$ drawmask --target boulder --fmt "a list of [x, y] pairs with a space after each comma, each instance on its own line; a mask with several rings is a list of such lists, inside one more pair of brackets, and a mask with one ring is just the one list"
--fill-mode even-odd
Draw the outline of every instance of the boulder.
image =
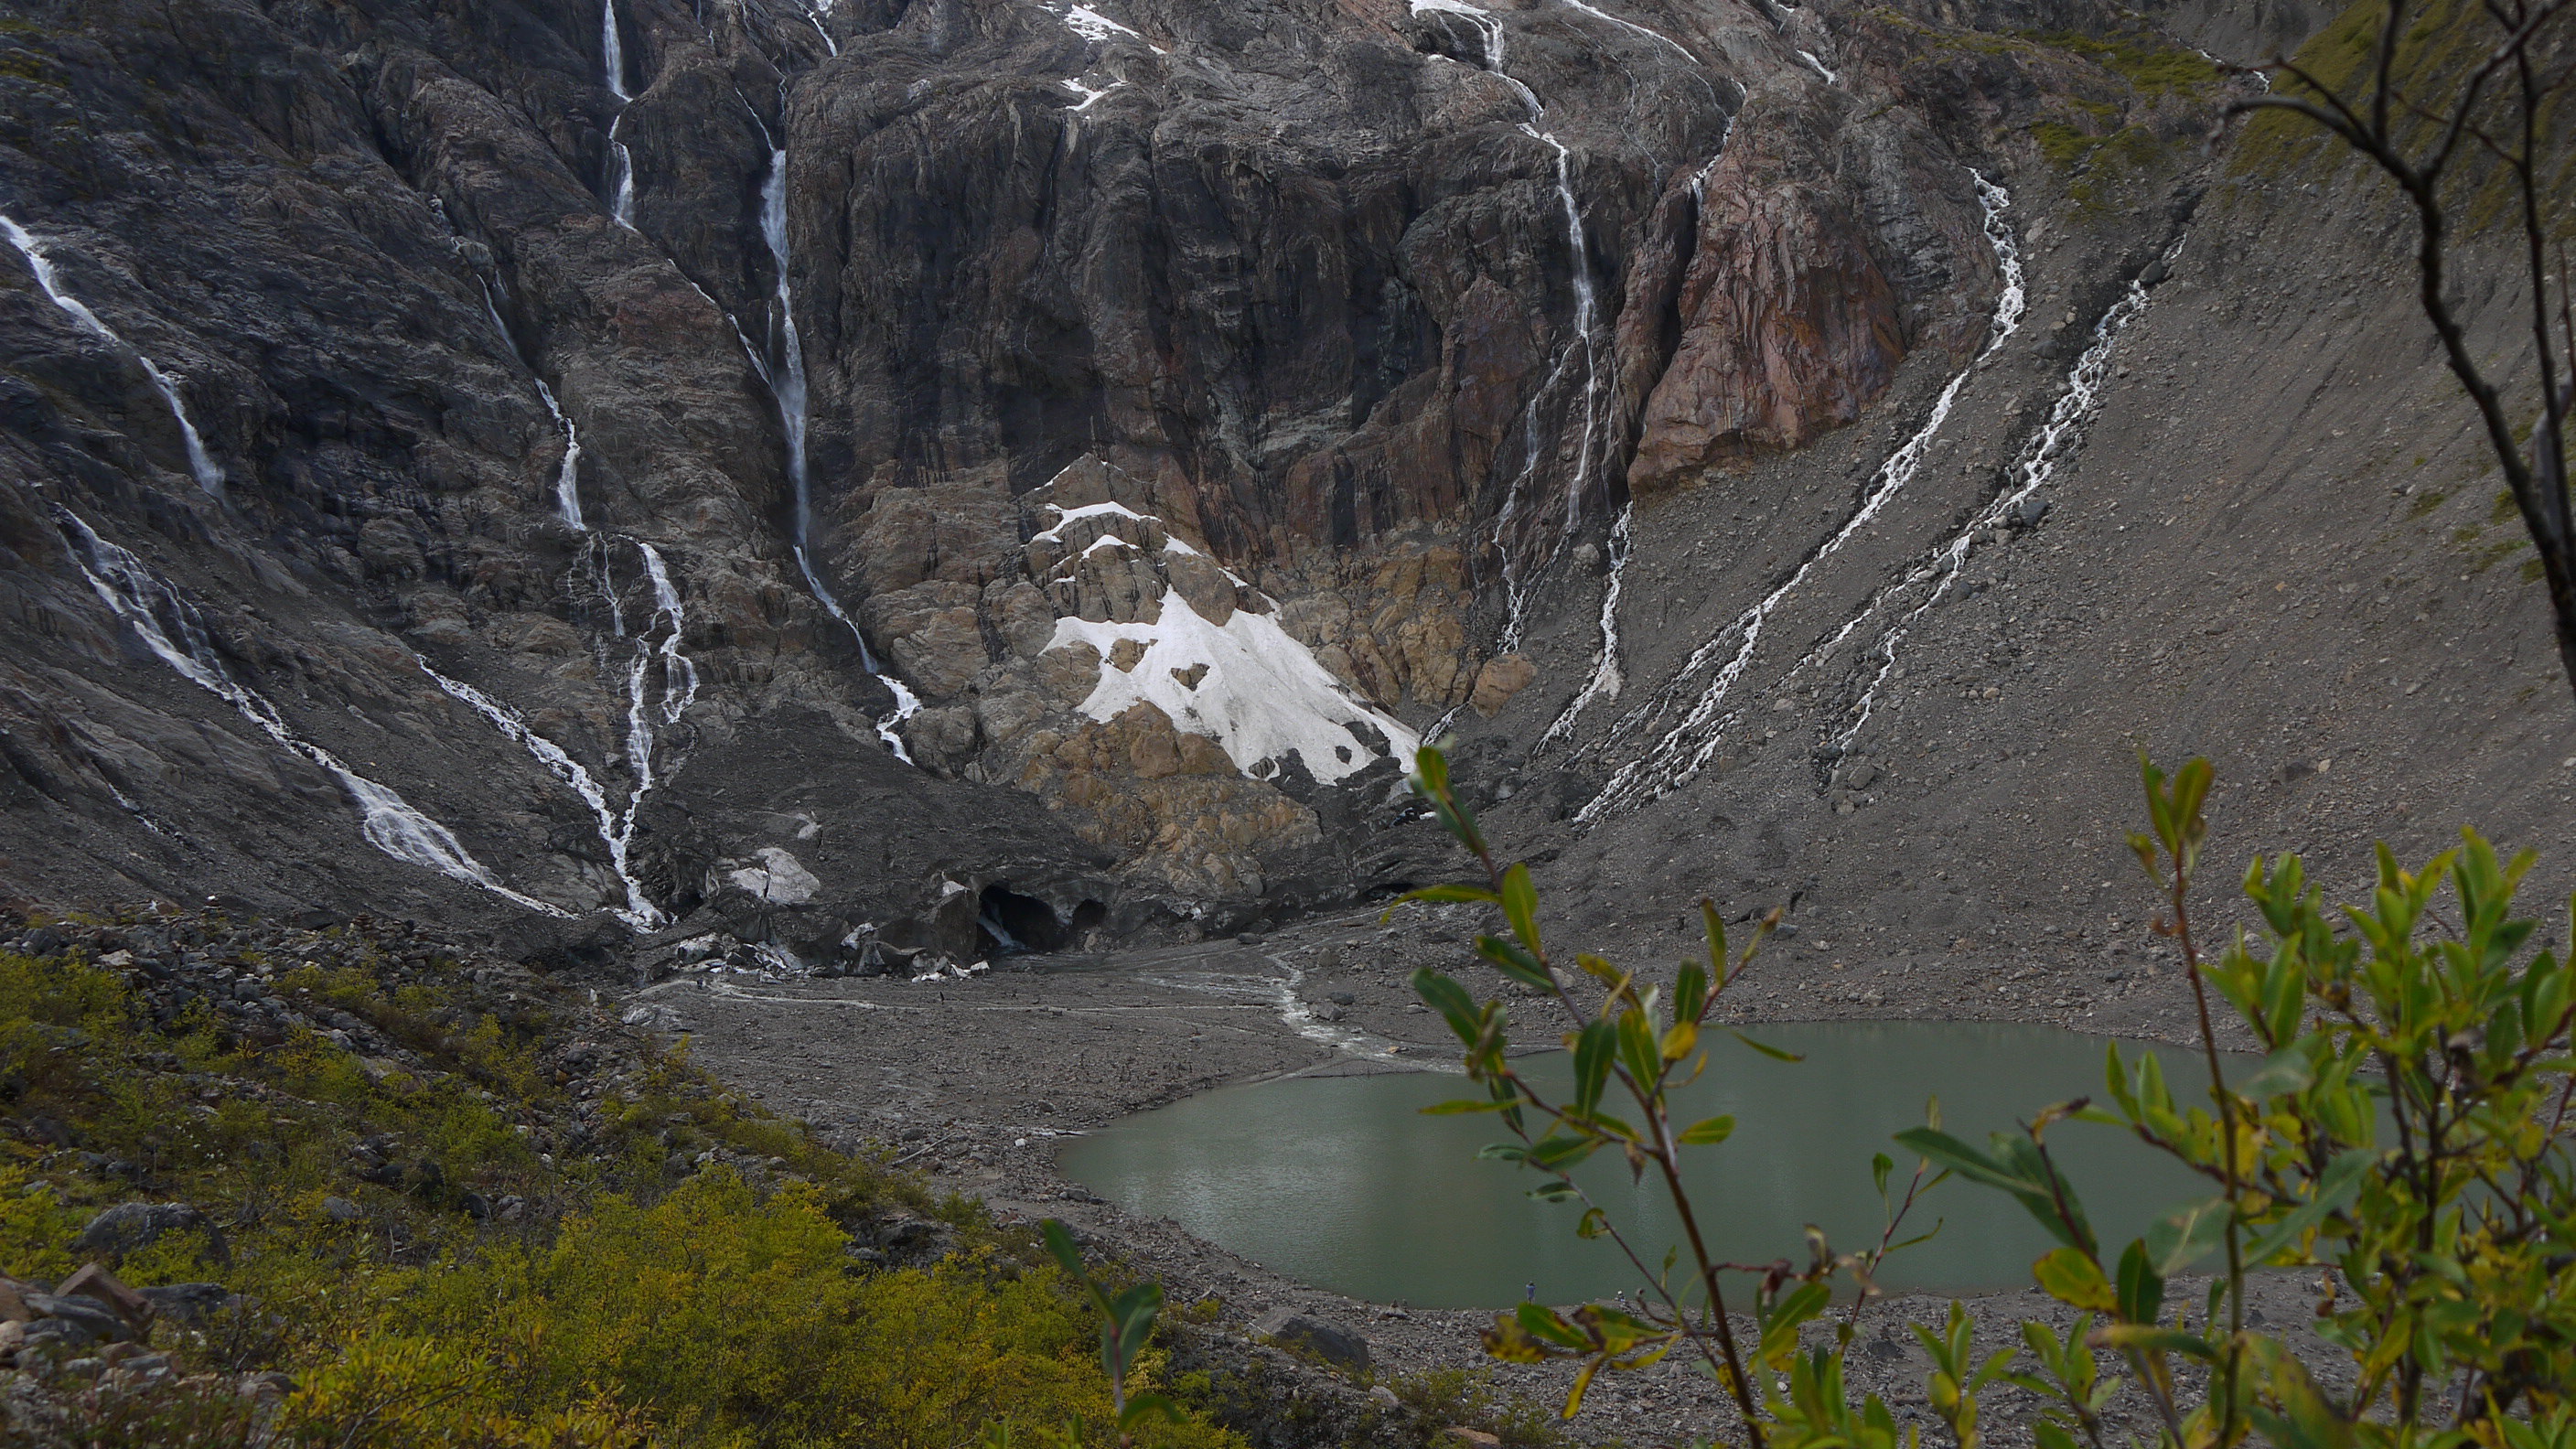
[[60, 1296], [49, 1294], [30, 1294], [26, 1304], [37, 1316], [26, 1328], [28, 1339], [58, 1338], [78, 1347], [101, 1341], [119, 1341], [131, 1337], [132, 1330], [126, 1319], [108, 1304], [89, 1296]]
[[146, 1296], [120, 1282], [99, 1263], [90, 1262], [57, 1285], [56, 1296], [60, 1298], [93, 1300], [104, 1304], [135, 1329], [147, 1328], [155, 1308]]
[[1370, 1348], [1363, 1336], [1329, 1322], [1285, 1307], [1273, 1310], [1252, 1327], [1257, 1338], [1291, 1350], [1311, 1355], [1349, 1372], [1367, 1372], [1371, 1362]]
[[1500, 711], [1510, 698], [1534, 680], [1537, 670], [1527, 659], [1516, 653], [1497, 655], [1487, 661], [1476, 677], [1469, 702], [1480, 716], [1490, 718]]
[[201, 1231], [206, 1235], [208, 1255], [218, 1262], [229, 1262], [229, 1250], [219, 1229], [202, 1211], [190, 1204], [176, 1203], [124, 1203], [108, 1208], [89, 1221], [71, 1243], [74, 1252], [88, 1256], [116, 1257], [135, 1252], [174, 1232]]

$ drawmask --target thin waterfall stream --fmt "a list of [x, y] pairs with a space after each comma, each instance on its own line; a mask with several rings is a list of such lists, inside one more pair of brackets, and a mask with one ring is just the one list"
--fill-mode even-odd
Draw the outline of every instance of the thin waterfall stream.
[[1694, 778], [1708, 764], [1737, 715], [1725, 708], [1730, 692], [1752, 662], [1768, 621], [1825, 561], [1836, 554], [1906, 488], [1918, 472], [1928, 450], [1977, 365], [2018, 330], [2027, 302], [2018, 244], [2006, 216], [2011, 197], [2001, 188], [1971, 169], [1983, 215], [1983, 229], [2004, 277], [1985, 346], [1945, 384], [1923, 425], [1878, 469], [1859, 506], [1786, 580], [1740, 613], [1697, 649], [1649, 703], [1620, 721], [1602, 741], [1604, 745], [1678, 701], [1680, 690], [1725, 653], [1727, 657], [1681, 719], [1638, 756], [1622, 765], [1574, 818], [1587, 825], [1608, 812], [1667, 793]]
[[[636, 640], [626, 670], [626, 756], [632, 779], [623, 807], [612, 809], [598, 780], [565, 750], [535, 732], [515, 708], [444, 674], [422, 659], [418, 665], [442, 690], [479, 713], [501, 733], [524, 747], [539, 764], [588, 805], [627, 902], [610, 910], [633, 929], [650, 930], [665, 922], [629, 862], [640, 805], [658, 781], [654, 769], [660, 729], [677, 724], [699, 690], [697, 666], [680, 650], [686, 627], [685, 607], [660, 550], [647, 540], [624, 538], [637, 549], [654, 597], [653, 619], [663, 635], [657, 646], [652, 625]], [[565, 439], [566, 451], [557, 476], [557, 509], [560, 520], [592, 541], [581, 555], [610, 611], [613, 637], [627, 638], [624, 611], [617, 594], [608, 536], [596, 532], [587, 524], [578, 493], [579, 431], [508, 327], [491, 281], [484, 281], [483, 292], [487, 315], [513, 357], [519, 360]], [[661, 696], [657, 707], [652, 701], [651, 664], [661, 663]]]
[[631, 154], [619, 137], [626, 106], [633, 99], [625, 85], [625, 62], [615, 0], [602, 0], [602, 45], [606, 87], [618, 103], [618, 113], [612, 118], [607, 140], [611, 166], [611, 218], [620, 226], [635, 231], [633, 219], [635, 200], [635, 178]]
[[215, 646], [200, 611], [132, 553], [108, 541], [76, 515], [56, 504], [51, 511], [76, 564], [98, 597], [134, 630], [153, 654], [186, 679], [222, 699], [282, 748], [333, 775], [360, 811], [364, 838], [386, 855], [496, 894], [531, 911], [567, 919], [572, 913], [509, 887], [469, 852], [446, 827], [413, 807], [398, 792], [353, 770], [335, 754], [295, 732], [270, 700], [237, 678]]
[[[1846, 752], [1876, 714], [1878, 694], [1893, 675], [1901, 645], [1917, 621], [1946, 596], [1982, 533], [2002, 526], [2053, 477], [2059, 463], [2081, 445], [2084, 427], [2098, 408], [2113, 353], [2123, 332], [2148, 309], [2150, 297], [2142, 281], [2133, 278], [2124, 294], [2095, 322], [2092, 341], [2070, 370], [2044, 425], [2027, 440], [2006, 471], [2007, 484], [1955, 533], [1845, 624], [1815, 656], [1821, 658], [1891, 602], [1929, 583], [1932, 587], [1886, 631], [1872, 651], [1880, 661], [1849, 711], [1850, 720], [1830, 741], [1835, 750]], [[2183, 244], [2179, 241], [2162, 256], [2168, 266]]]
[[880, 666], [858, 625], [815, 569], [810, 550], [811, 487], [808, 448], [809, 401], [808, 376], [795, 315], [791, 276], [793, 264], [786, 206], [788, 154], [782, 139], [771, 137], [755, 111], [753, 118], [771, 144], [771, 164], [762, 186], [762, 230], [776, 276], [772, 332], [778, 356], [777, 364], [756, 369], [768, 384], [780, 414], [792, 494], [792, 549], [800, 571], [816, 601], [849, 631], [860, 652], [862, 666], [889, 689], [896, 704], [891, 714], [875, 722], [878, 735], [890, 751], [907, 764], [913, 761], [896, 727], [919, 711], [921, 703], [900, 678]]
[[45, 244], [10, 217], [0, 214], [0, 231], [27, 260], [41, 290], [57, 307], [95, 337], [135, 359], [163, 399], [181, 431], [190, 472], [204, 492], [220, 495], [226, 480], [222, 469], [213, 461], [180, 396], [175, 380], [156, 361], [109, 328], [92, 310], [64, 288]]
[[[1625, 572], [1633, 556], [1633, 498], [1623, 504], [1609, 538], [1610, 557], [1598, 627], [1599, 641], [1591, 671], [1584, 684], [1539, 739], [1542, 749], [1570, 737], [1581, 715], [1596, 701], [1617, 698], [1625, 685], [1617, 611], [1624, 597]], [[1707, 183], [1724, 156], [1733, 130], [1733, 117], [1728, 118], [1715, 151], [1687, 183], [1697, 213], [1705, 211]]]
[[[1413, 15], [1436, 14], [1464, 19], [1478, 34], [1482, 70], [1510, 84], [1529, 112], [1519, 131], [1552, 150], [1554, 184], [1564, 219], [1574, 297], [1570, 335], [1547, 376], [1524, 407], [1524, 467], [1506, 488], [1494, 522], [1492, 540], [1500, 557], [1507, 612], [1498, 648], [1506, 652], [1519, 648], [1526, 627], [1529, 595], [1514, 535], [1520, 525], [1521, 496], [1543, 460], [1540, 409], [1570, 371], [1577, 350], [1582, 354], [1581, 422], [1558, 543], [1570, 536], [1578, 519], [1599, 429], [1600, 369], [1596, 334], [1598, 304], [1581, 210], [1573, 188], [1570, 149], [1550, 131], [1542, 129], [1547, 110], [1532, 88], [1507, 73], [1506, 33], [1500, 17], [1464, 0], [1409, 0]], [[1657, 39], [1688, 57], [1688, 52], [1665, 37], [1578, 3], [1576, 8]]]

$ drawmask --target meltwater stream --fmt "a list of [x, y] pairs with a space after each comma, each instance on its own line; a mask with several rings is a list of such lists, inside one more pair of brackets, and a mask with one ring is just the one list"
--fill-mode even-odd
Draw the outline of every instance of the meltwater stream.
[[786, 207], [788, 156], [784, 146], [773, 140], [770, 167], [762, 186], [762, 231], [776, 273], [774, 332], [778, 363], [757, 369], [769, 385], [781, 416], [793, 499], [792, 544], [797, 565], [817, 602], [849, 631], [860, 652], [862, 665], [888, 687], [895, 701], [895, 711], [875, 724], [882, 743], [903, 762], [913, 763], [896, 726], [919, 711], [920, 701], [897, 676], [880, 667], [858, 626], [812, 566], [809, 542], [811, 494], [808, 447], [809, 399], [808, 376], [794, 310], [791, 278], [792, 259]]
[[269, 699], [236, 679], [214, 644], [197, 609], [130, 552], [101, 538], [84, 520], [57, 506], [54, 517], [86, 579], [103, 602], [133, 629], [153, 654], [179, 674], [222, 699], [283, 748], [333, 775], [360, 810], [365, 839], [389, 856], [475, 886], [542, 914], [566, 918], [567, 911], [508, 887], [474, 858], [445, 826], [419, 812], [392, 789], [355, 772], [331, 752], [295, 733]]
[[[1560, 1304], [1640, 1292], [1640, 1277], [1610, 1242], [1576, 1237], [1581, 1204], [1531, 1201], [1538, 1174], [1476, 1154], [1506, 1134], [1490, 1114], [1423, 1117], [1420, 1108], [1473, 1093], [1458, 1076], [1388, 1071], [1371, 1075], [1293, 1078], [1209, 1092], [1076, 1139], [1059, 1160], [1066, 1174], [1133, 1212], [1172, 1217], [1188, 1230], [1289, 1277], [1359, 1298], [1429, 1307], [1506, 1307], [1533, 1285], [1540, 1300]], [[1690, 1151], [1689, 1185], [1713, 1254], [1735, 1262], [1803, 1261], [1802, 1227], [1816, 1223], [1840, 1252], [1875, 1245], [1883, 1225], [1869, 1170], [1874, 1151], [1897, 1157], [1896, 1193], [1915, 1163], [1889, 1136], [1923, 1121], [1928, 1098], [1938, 1097], [1946, 1130], [1978, 1142], [2052, 1103], [2099, 1089], [2106, 1042], [2050, 1027], [1977, 1023], [1880, 1022], [1773, 1025], [1759, 1035], [1808, 1059], [1785, 1064], [1734, 1048], [1679, 1097], [1684, 1121], [1731, 1113], [1739, 1125], [1725, 1144]], [[1893, 1258], [1879, 1281], [1894, 1290], [1981, 1291], [2028, 1284], [2029, 1265], [2052, 1240], [2004, 1196], [1955, 1181], [1935, 1190], [1907, 1223], [1908, 1235], [1939, 1227], [1934, 1239]], [[2067, 1122], [2047, 1139], [2106, 1241], [2125, 1241], [2171, 1206], [2208, 1195], [2205, 1186], [2112, 1128]], [[1642, 1188], [1606, 1153], [1577, 1177], [1651, 1263], [1679, 1236], [1652, 1176]], [[2177, 1087], [2200, 1079], [2189, 1052], [2157, 1046]], [[1541, 1076], [1565, 1072], [1554, 1057], [1534, 1060]]]
[[[1525, 405], [1523, 423], [1525, 453], [1522, 471], [1508, 484], [1494, 522], [1493, 541], [1501, 559], [1507, 613], [1498, 648], [1507, 652], [1519, 648], [1526, 623], [1529, 586], [1520, 569], [1514, 531], [1519, 521], [1522, 494], [1541, 463], [1540, 410], [1560, 380], [1571, 374], [1577, 350], [1581, 355], [1583, 380], [1579, 400], [1581, 421], [1560, 538], [1570, 536], [1577, 521], [1599, 430], [1600, 378], [1597, 331], [1598, 305], [1584, 223], [1572, 183], [1570, 149], [1542, 125], [1547, 111], [1533, 89], [1507, 73], [1505, 28], [1499, 16], [1465, 0], [1410, 0], [1411, 13], [1450, 16], [1465, 21], [1478, 35], [1482, 69], [1502, 80], [1516, 92], [1529, 114], [1518, 130], [1552, 150], [1554, 183], [1570, 253], [1574, 308], [1570, 337], [1547, 376]], [[1660, 41], [1688, 57], [1688, 52], [1667, 38], [1574, 0], [1575, 8]]]
[[612, 119], [607, 141], [611, 162], [611, 212], [616, 224], [634, 231], [635, 182], [631, 153], [618, 138], [626, 105], [633, 99], [625, 85], [625, 65], [615, 0], [602, 0], [602, 41], [606, 87], [618, 103], [618, 112]]
[[[2081, 445], [2085, 429], [2099, 406], [2112, 355], [2123, 333], [2149, 306], [2149, 294], [2141, 281], [2133, 279], [2127, 290], [2095, 324], [2092, 340], [2070, 371], [2045, 424], [2027, 440], [2006, 471], [2004, 487], [1957, 532], [1909, 569], [1903, 578], [1875, 598], [1816, 653], [1821, 657], [1883, 610], [1921, 590], [1911, 607], [1891, 624], [1870, 652], [1878, 659], [1874, 670], [1862, 659], [1869, 678], [1831, 744], [1846, 751], [1876, 714], [1879, 692], [1895, 672], [1900, 647], [1917, 620], [1946, 597], [1981, 533], [2003, 526], [2020, 506], [2051, 480], [2060, 462]], [[2179, 240], [2162, 258], [2168, 266], [2181, 247]]]
[[1732, 689], [1753, 660], [1770, 617], [1825, 563], [1907, 487], [1975, 368], [2017, 330], [2027, 306], [2017, 240], [2005, 216], [2011, 200], [2006, 191], [1971, 170], [1984, 216], [1984, 231], [2004, 277], [1986, 344], [1943, 388], [1924, 423], [1877, 471], [1859, 507], [1780, 585], [1741, 612], [1696, 650], [1646, 705], [1622, 719], [1607, 738], [1615, 738], [1678, 701], [1683, 686], [1724, 657], [1683, 718], [1615, 772], [1599, 794], [1575, 814], [1577, 822], [1589, 824], [1606, 813], [1670, 791], [1697, 775], [1710, 762], [1735, 715], [1725, 708]]
[[198, 485], [208, 493], [221, 494], [226, 475], [212, 459], [179, 394], [175, 380], [153, 360], [108, 327], [89, 307], [63, 288], [45, 244], [12, 219], [0, 215], [0, 231], [26, 259], [44, 295], [85, 330], [112, 347], [133, 357], [158, 391], [180, 429], [190, 470]]
[[523, 350], [502, 315], [491, 281], [481, 283], [488, 317], [514, 357], [526, 368], [541, 399], [565, 439], [566, 451], [557, 471], [556, 494], [558, 516], [575, 530], [587, 531], [578, 490], [579, 464], [582, 451], [577, 428], [561, 407], [559, 400]]

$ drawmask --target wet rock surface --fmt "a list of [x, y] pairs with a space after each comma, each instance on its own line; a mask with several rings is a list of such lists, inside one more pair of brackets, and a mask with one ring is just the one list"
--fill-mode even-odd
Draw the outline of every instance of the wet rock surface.
[[[1454, 768], [1505, 855], [1531, 860], [1557, 931], [1625, 962], [1665, 962], [1697, 943], [1696, 899], [1789, 921], [1729, 1019], [1975, 1018], [2179, 1040], [2189, 1001], [2120, 846], [2135, 814], [2134, 749], [2218, 757], [2220, 852], [2304, 849], [2332, 890], [2356, 888], [2374, 836], [2426, 855], [2463, 819], [2544, 855], [2535, 891], [2566, 889], [2576, 734], [2495, 488], [2405, 297], [2404, 237], [2371, 184], [2306, 157], [2207, 145], [2228, 82], [2146, 83], [2104, 36], [2160, 59], [2291, 45], [2324, 16], [2298, 4], [2174, 3], [2135, 21], [2090, 4], [1493, 7], [1491, 26], [1454, 11], [1139, 0], [1100, 24], [1039, 4], [836, 6], [821, 33], [792, 7], [620, 3], [625, 69], [608, 85], [596, 8], [549, 1], [451, 11], [369, 0], [327, 9], [35, 4], [0, 39], [0, 207], [34, 242], [0, 250], [0, 883], [44, 902], [206, 902], [317, 932], [360, 912], [474, 938], [501, 993], [542, 971], [597, 984], [608, 1003], [556, 1063], [596, 1108], [636, 1041], [673, 1038], [774, 1104], [1022, 1216], [1058, 1215], [1151, 1268], [1235, 1345], [1275, 1311], [1355, 1330], [1381, 1369], [1472, 1362], [1475, 1316], [1337, 1301], [1093, 1198], [1052, 1171], [1054, 1139], [1209, 1086], [1298, 1070], [1401, 1070], [1449, 1051], [1403, 983], [1414, 966], [1464, 967], [1472, 917], [1353, 912], [1352, 901], [1459, 873], [1463, 862], [1401, 796], [1387, 728], [1454, 730]], [[109, 941], [45, 926], [22, 949], [118, 951], [156, 1012], [204, 1006], [248, 1041], [307, 1026], [407, 1070], [399, 1042], [269, 990], [211, 937]], [[1270, 638], [1350, 744], [1237, 760], [1217, 655], [1160, 655], [1180, 630]], [[1715, 1396], [1678, 1370], [1595, 1387], [1602, 1432], [1667, 1443], [1712, 1422]], [[1864, 1338], [1862, 1381], [1922, 1417], [1902, 1303]], [[1361, 1400], [1266, 1348], [1257, 1361], [1357, 1415]], [[938, 1245], [920, 1221], [868, 1247], [891, 1262]], [[2301, 1284], [2267, 1282], [2262, 1312], [2295, 1322]], [[471, 1193], [460, 1209], [508, 1222], [525, 1204]], [[406, 1182], [399, 1149], [352, 1162]]]
[[[2107, 12], [1911, 17], [1672, 4], [1479, 11], [1140, 2], [1117, 14], [1022, 3], [789, 10], [549, 0], [456, 18], [370, 0], [326, 12], [37, 6], [9, 37], [0, 190], [14, 233], [0, 315], [13, 398], [5, 444], [26, 485], [0, 497], [11, 643], [0, 847], [29, 891], [524, 918], [608, 911], [648, 930], [714, 908], [733, 934], [831, 968], [866, 924], [970, 958], [979, 943], [938, 919], [944, 881], [1102, 905], [1114, 932], [1165, 939], [1350, 900], [1424, 867], [1388, 787], [1411, 730], [1472, 715], [1518, 735], [1583, 668], [1514, 649], [1525, 626], [1584, 614], [1582, 556], [1626, 489], [1665, 490], [1847, 430], [1916, 364], [1947, 367], [1975, 346], [2000, 278], [1970, 170], [2017, 175], [2037, 123], [2171, 141], [2206, 119], [2215, 93], [2134, 84], [2078, 47], [1958, 40], [2046, 23], [2173, 44]], [[794, 851], [816, 883], [793, 924], [763, 936], [725, 886], [762, 849]], [[1152, 710], [1132, 710], [1129, 646], [1152, 651]], [[820, 830], [811, 852], [774, 837], [782, 814]], [[238, 82], [243, 70], [293, 78], [292, 99]]]

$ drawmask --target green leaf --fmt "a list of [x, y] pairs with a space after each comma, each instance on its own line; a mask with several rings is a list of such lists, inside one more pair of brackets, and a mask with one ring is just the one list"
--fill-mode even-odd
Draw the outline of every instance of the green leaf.
[[1526, 1195], [1533, 1200], [1545, 1202], [1558, 1202], [1578, 1199], [1580, 1195], [1577, 1189], [1569, 1183], [1560, 1180], [1544, 1183], [1527, 1191]]
[[1555, 984], [1545, 967], [1517, 943], [1508, 939], [1492, 935], [1479, 935], [1475, 942], [1478, 954], [1514, 980], [1541, 990], [1554, 991]]
[[1159, 1394], [1147, 1393], [1131, 1398], [1117, 1420], [1121, 1431], [1131, 1431], [1149, 1415], [1159, 1416], [1167, 1422], [1178, 1425], [1186, 1421], [1181, 1410], [1171, 1399]]
[[1059, 1220], [1049, 1218], [1041, 1223], [1042, 1237], [1047, 1247], [1069, 1277], [1078, 1282], [1087, 1282], [1087, 1275], [1078, 1250], [1066, 1225]]
[[1413, 973], [1411, 982], [1417, 994], [1446, 1020], [1455, 1035], [1472, 1045], [1477, 1038], [1480, 1019], [1475, 1003], [1467, 991], [1452, 978], [1427, 968], [1420, 968]]
[[1711, 980], [1721, 989], [1726, 984], [1729, 958], [1729, 947], [1724, 923], [1712, 899], [1703, 898], [1700, 903]]
[[2295, 1245], [2301, 1236], [2353, 1199], [2378, 1157], [2374, 1149], [2356, 1148], [2337, 1155], [2319, 1178], [2316, 1195], [2272, 1226], [2244, 1251], [2244, 1262], [2249, 1266], [2259, 1266]]
[[1426, 744], [1417, 749], [1413, 781], [1418, 791], [1435, 798], [1446, 798], [1451, 792], [1446, 758], [1438, 749]]
[[1419, 1109], [1419, 1115], [1459, 1115], [1497, 1111], [1508, 1104], [1499, 1100], [1460, 1099], [1436, 1104]]
[[2148, 1230], [2143, 1240], [2149, 1258], [2159, 1276], [2171, 1277], [2214, 1250], [2223, 1240], [2231, 1212], [2224, 1198], [2214, 1197], [2180, 1206], [2157, 1220]]
[[2117, 1313], [2122, 1320], [2134, 1323], [2154, 1323], [2160, 1314], [2164, 1288], [2163, 1276], [2153, 1267], [2143, 1240], [2133, 1240], [2122, 1254], [2118, 1271]]
[[2143, 1324], [2121, 1323], [2098, 1328], [2088, 1340], [2093, 1346], [2122, 1351], [2133, 1349], [2148, 1352], [2175, 1352], [2206, 1361], [2215, 1360], [2217, 1350], [2204, 1338], [2178, 1330]]
[[1674, 1019], [1676, 1023], [1697, 1023], [1708, 1001], [1708, 972], [1700, 962], [1687, 959], [1680, 963], [1675, 982]]
[[1537, 901], [1535, 889], [1525, 863], [1515, 862], [1505, 873], [1501, 883], [1500, 900], [1506, 919], [1521, 942], [1534, 954], [1542, 949], [1536, 918]]
[[1613, 1062], [1617, 1032], [1614, 1023], [1596, 1018], [1584, 1026], [1576, 1041], [1574, 1050], [1575, 1084], [1574, 1110], [1587, 1114], [1597, 1108]]
[[1395, 898], [1380, 921], [1390, 918], [1395, 907], [1410, 902], [1439, 903], [1494, 903], [1499, 899], [1492, 889], [1464, 883], [1449, 883], [1418, 888]]
[[2042, 1289], [2060, 1301], [2077, 1308], [2091, 1310], [2115, 1310], [2118, 1301], [2115, 1291], [2094, 1260], [2074, 1247], [2060, 1247], [2040, 1257], [2033, 1265], [2034, 1279]]
[[1116, 1324], [1121, 1363], [1132, 1363], [1150, 1337], [1155, 1319], [1161, 1307], [1163, 1291], [1159, 1282], [1146, 1282], [1134, 1286], [1112, 1299], [1110, 1318]]
[[2020, 1195], [2046, 1195], [2046, 1184], [2016, 1175], [2002, 1163], [1960, 1139], [1930, 1126], [1901, 1130], [1892, 1139], [1930, 1161], [1972, 1181]]
[[1582, 1351], [1592, 1347], [1589, 1339], [1548, 1306], [1532, 1302], [1525, 1302], [1515, 1307], [1514, 1316], [1519, 1325], [1534, 1337], [1561, 1347]]
[[1800, 1062], [1805, 1059], [1803, 1055], [1765, 1044], [1750, 1037], [1741, 1032], [1730, 1029], [1730, 1034], [1742, 1043], [1765, 1056], [1785, 1062]]
[[1559, 1171], [1570, 1167], [1591, 1155], [1602, 1144], [1597, 1138], [1551, 1135], [1528, 1149], [1523, 1160], [1535, 1167], [1548, 1171]]
[[1732, 1115], [1719, 1115], [1694, 1123], [1680, 1133], [1675, 1140], [1681, 1145], [1718, 1145], [1727, 1140], [1735, 1130], [1736, 1122]]
[[2257, 1072], [2239, 1088], [2241, 1094], [2259, 1099], [2302, 1091], [2314, 1083], [2314, 1072], [2304, 1043], [2293, 1043], [2271, 1053]]

